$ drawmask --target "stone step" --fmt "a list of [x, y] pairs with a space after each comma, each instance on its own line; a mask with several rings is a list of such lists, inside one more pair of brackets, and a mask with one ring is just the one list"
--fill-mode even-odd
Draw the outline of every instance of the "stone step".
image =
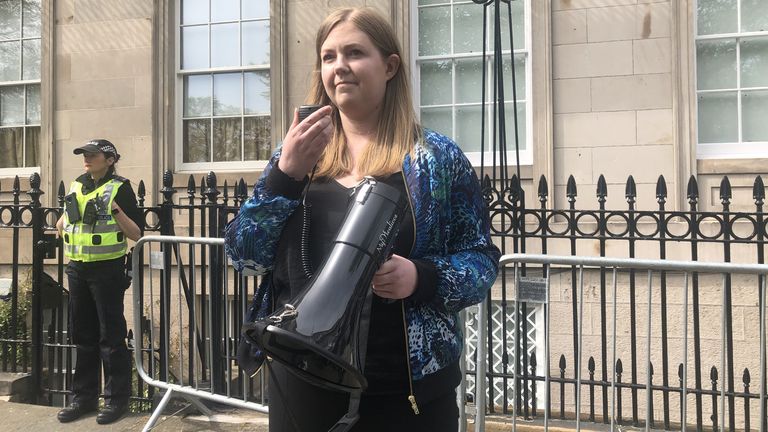
[[6, 397], [10, 400], [15, 401], [21, 401], [29, 394], [29, 390], [31, 383], [31, 375], [27, 373], [0, 372], [0, 397]]

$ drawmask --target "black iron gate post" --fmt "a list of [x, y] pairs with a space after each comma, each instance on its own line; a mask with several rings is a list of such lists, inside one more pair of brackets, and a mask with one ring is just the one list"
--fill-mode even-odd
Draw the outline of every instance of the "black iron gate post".
[[[13, 215], [10, 220], [8, 226], [12, 227], [12, 263], [18, 263], [19, 255], [20, 204], [19, 198], [20, 192], [19, 177], [16, 176], [13, 183], [12, 196], [13, 194], [13, 206], [12, 204]], [[11, 311], [9, 329], [5, 336], [11, 340], [19, 340], [18, 315], [18, 297], [19, 265], [14, 265], [12, 269], [11, 304]], [[10, 342], [4, 342], [2, 354], [2, 371], [8, 371], [9, 361], [9, 353], [10, 355], [10, 370], [17, 373], [17, 356], [18, 352], [16, 343]], [[27, 364], [25, 361], [24, 366], [24, 370], [26, 373]]]
[[27, 193], [31, 199], [29, 206], [31, 214], [33, 254], [32, 273], [32, 326], [31, 338], [32, 360], [32, 385], [31, 396], [34, 401], [39, 401], [43, 397], [42, 382], [43, 366], [42, 362], [43, 338], [42, 301], [41, 297], [44, 249], [44, 243], [43, 236], [45, 228], [44, 224], [43, 211], [40, 201], [40, 196], [45, 193], [39, 189], [41, 181], [39, 174], [33, 173], [30, 178], [30, 189]]
[[[735, 431], [735, 401], [734, 392], [735, 388], [734, 377], [733, 336], [733, 322], [732, 287], [731, 274], [726, 274], [724, 283], [726, 320], [725, 324], [726, 338], [726, 368], [721, 372], [727, 375], [727, 380], [723, 380], [723, 387], [727, 384], [728, 418], [728, 426], [730, 431]], [[731, 185], [727, 176], [722, 179], [720, 186], [720, 196], [722, 207], [723, 229], [722, 231], [724, 240], [723, 244], [724, 262], [731, 262], [731, 241], [730, 203], [732, 196]], [[721, 414], [725, 417], [725, 411]]]
[[[212, 388], [215, 393], [219, 392], [226, 388], [222, 358], [222, 294], [222, 286], [223, 280], [221, 271], [224, 261], [222, 255], [222, 249], [211, 249], [210, 264], [210, 293], [209, 297], [211, 316], [210, 314], [211, 330], [211, 356], [213, 360], [210, 366], [211, 370], [211, 382]], [[214, 238], [218, 236], [218, 197], [220, 193], [217, 188], [217, 180], [214, 172], [210, 172], [207, 176], [207, 188], [205, 192], [207, 199], [209, 237]]]
[[[753, 185], [753, 198], [755, 202], [756, 210], [756, 220], [757, 252], [757, 263], [761, 264], [765, 263], [765, 246], [766, 226], [763, 219], [763, 207], [765, 200], [765, 188], [764, 183], [761, 177], [757, 176]], [[758, 280], [759, 306], [759, 319], [761, 323], [765, 319], [764, 314], [765, 306], [762, 301], [763, 298], [762, 291], [765, 287]], [[762, 388], [766, 388], [766, 378], [765, 371], [761, 370], [757, 373], [762, 377]], [[768, 426], [767, 422], [768, 418], [764, 418], [760, 420], [764, 430]], [[765, 355], [766, 346], [760, 346], [761, 355]], [[760, 399], [760, 406], [766, 402]]]
[[[161, 380], [168, 380], [169, 367], [168, 348], [170, 341], [169, 323], [166, 321], [166, 317], [170, 316], [170, 303], [171, 281], [172, 266], [171, 257], [172, 248], [167, 245], [161, 245], [163, 264], [161, 274], [160, 302], [159, 307], [161, 311], [160, 317], [159, 360], [159, 372]], [[173, 235], [174, 231], [173, 224], [173, 195], [176, 193], [172, 186], [172, 176], [169, 171], [165, 171], [162, 182], [163, 186], [160, 192], [163, 196], [163, 201], [160, 206], [159, 217], [161, 235]]]

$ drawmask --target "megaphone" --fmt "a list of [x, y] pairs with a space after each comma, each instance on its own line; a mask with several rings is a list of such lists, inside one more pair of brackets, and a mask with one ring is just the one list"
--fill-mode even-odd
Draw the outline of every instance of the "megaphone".
[[363, 373], [371, 306], [371, 281], [379, 266], [388, 258], [407, 207], [407, 198], [395, 188], [367, 176], [355, 193], [329, 255], [301, 292], [265, 319], [244, 324], [243, 333], [271, 359], [279, 362], [298, 377], [319, 387], [350, 392], [362, 392], [368, 385]]

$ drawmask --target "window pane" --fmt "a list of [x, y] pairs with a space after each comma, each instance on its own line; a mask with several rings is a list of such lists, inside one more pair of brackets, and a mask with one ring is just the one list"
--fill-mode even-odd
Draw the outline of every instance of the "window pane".
[[[524, 30], [524, 6], [522, 1], [510, 1], [513, 24], [513, 28], [514, 46], [516, 50], [525, 47]], [[501, 9], [501, 37], [503, 50], [510, 50], [509, 19], [509, 12], [506, 4], [502, 2]], [[489, 37], [492, 41], [492, 32], [489, 31]], [[493, 19], [493, 13], [488, 15]], [[489, 49], [493, 45], [489, 43]]]
[[210, 119], [198, 119], [196, 120], [185, 120], [183, 130], [184, 137], [183, 150], [183, 162], [210, 162]]
[[768, 91], [752, 91], [742, 93], [742, 112], [743, 120], [742, 140], [745, 142], [768, 142], [768, 112]]
[[242, 23], [242, 44], [243, 48], [242, 59], [243, 65], [261, 65], [270, 63], [270, 44], [269, 21], [255, 21], [253, 22], [246, 22]]
[[26, 130], [25, 159], [25, 167], [34, 167], [39, 166], [39, 153], [40, 131], [40, 127], [27, 127]]
[[[473, 106], [463, 106], [457, 107], [456, 116], [456, 133], [455, 140], [464, 152], [476, 152], [480, 151], [481, 145], [481, 105], [475, 105]], [[487, 151], [488, 145], [487, 139], [485, 143]]]
[[697, 88], [701, 90], [712, 89], [727, 89], [736, 87], [736, 48], [734, 39], [719, 41], [701, 41], [697, 42]]
[[[482, 36], [483, 20], [483, 7], [472, 3], [468, 4], [458, 5], [454, 7], [454, 53], [465, 53], [482, 52], [483, 46]], [[488, 49], [492, 48], [489, 44]]]
[[12, 87], [4, 87], [0, 88], [0, 126], [24, 125], [25, 116], [24, 113], [24, 86], [14, 86]]
[[182, 69], [203, 69], [208, 68], [208, 26], [195, 26], [193, 27], [186, 27], [182, 28]]
[[241, 82], [241, 73], [231, 73], [229, 74], [220, 74], [214, 75], [214, 90], [213, 115], [230, 115], [241, 114], [242, 99]]
[[0, 0], [0, 40], [7, 39], [17, 39], [20, 37], [21, 21], [20, 4], [18, 0]]
[[[456, 65], [456, 103], [466, 103], [481, 102], [482, 94], [482, 60], [479, 58], [475, 59], [465, 59], [457, 60]], [[491, 82], [486, 82], [486, 86], [490, 86]]]
[[33, 40], [27, 40], [23, 41], [23, 80], [40, 80], [40, 60], [41, 56], [40, 49], [40, 39]]
[[242, 135], [241, 126], [241, 117], [233, 118], [213, 119], [213, 133], [214, 139], [213, 152], [213, 162], [226, 161], [238, 161], [242, 160], [241, 155], [241, 139]]
[[421, 87], [421, 105], [451, 104], [452, 100], [451, 90], [452, 86], [452, 61], [439, 61], [435, 62], [425, 62], [421, 64]]
[[245, 114], [270, 114], [270, 77], [268, 72], [245, 72]]
[[21, 47], [19, 41], [14, 41], [12, 42], [0, 42], [0, 66], [0, 81], [17, 81], [21, 79], [20, 60], [21, 60], [20, 51]]
[[23, 147], [23, 128], [19, 127], [20, 128], [4, 128], [0, 129], [0, 168], [11, 168], [22, 167]]
[[242, 19], [269, 18], [269, 0], [242, 0]]
[[194, 117], [207, 116], [211, 115], [211, 75], [193, 75], [184, 77], [184, 117]]
[[268, 160], [272, 153], [271, 122], [271, 118], [267, 116], [260, 116], [258, 117], [248, 117], [244, 118], [245, 127], [244, 132], [244, 160]]
[[211, 67], [219, 67], [240, 66], [239, 35], [239, 24], [234, 23], [232, 24], [220, 24], [211, 26]]
[[698, 95], [698, 125], [699, 143], [738, 143], [737, 96], [735, 92], [727, 92], [725, 93], [703, 94]]
[[450, 25], [450, 7], [432, 7], [419, 9], [419, 54], [423, 56], [442, 54], [447, 54], [451, 52]]
[[213, 0], [211, 6], [211, 22], [232, 21], [238, 21], [240, 16], [239, 6], [240, 8], [239, 0]]
[[[507, 147], [508, 151], [515, 151], [515, 133], [514, 110], [514, 105], [511, 103], [505, 103], [505, 116], [506, 120], [505, 125], [507, 133]], [[517, 107], [517, 115], [518, 141], [519, 149], [523, 151], [526, 147], [526, 104], [518, 102]]]
[[423, 108], [421, 111], [421, 121], [423, 126], [441, 133], [447, 136], [452, 136], [452, 110], [449, 106], [448, 108]]
[[741, 9], [742, 19], [741, 21], [742, 31], [748, 32], [755, 31], [768, 31], [768, 3], [764, 0], [741, 0]]
[[23, 0], [23, 36], [28, 38], [31, 37], [41, 37], [41, 11], [40, 0]]
[[182, 0], [182, 6], [181, 21], [183, 25], [205, 23], [209, 22], [209, 0]]
[[450, 3], [451, 0], [419, 0], [418, 4], [421, 5], [428, 5], [446, 3]]
[[698, 0], [697, 3], [697, 30], [699, 35], [703, 35], [723, 33], [731, 33], [737, 31], [737, 0]]
[[[513, 25], [512, 24], [515, 48], [518, 49], [525, 47], [525, 2], [521, 1], [510, 2]], [[505, 18], [502, 22], [507, 23], [509, 18]]]
[[768, 86], [768, 37], [755, 38], [745, 39], [741, 41], [741, 87], [747, 87]]
[[26, 87], [27, 96], [26, 105], [26, 124], [31, 124], [33, 125], [41, 123], [40, 112], [41, 112], [40, 105], [40, 85], [30, 85]]
[[[526, 98], [525, 75], [525, 56], [521, 54], [515, 56], [515, 73], [516, 95], [518, 101]], [[510, 66], [510, 59], [508, 55], [504, 57], [504, 96], [506, 101], [513, 101], [512, 82], [512, 69]]]

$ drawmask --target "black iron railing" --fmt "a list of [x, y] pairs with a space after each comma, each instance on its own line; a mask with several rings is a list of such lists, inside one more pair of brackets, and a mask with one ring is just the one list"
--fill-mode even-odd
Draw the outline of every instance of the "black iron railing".
[[[40, 176], [34, 173], [30, 179], [30, 188], [26, 193], [28, 200], [23, 200], [19, 179], [15, 179], [11, 193], [14, 201], [0, 206], [0, 229], [11, 231], [11, 287], [8, 296], [2, 298], [8, 311], [8, 319], [0, 328], [0, 371], [30, 373], [32, 381], [31, 399], [36, 402], [61, 405], [63, 396], [71, 394], [75, 347], [71, 342], [68, 319], [68, 293], [65, 289], [63, 243], [55, 235], [55, 224], [61, 214], [65, 193], [64, 183], [58, 184], [58, 207], [44, 207], [41, 203]], [[170, 235], [176, 232], [174, 217], [179, 212], [186, 212], [186, 228], [189, 235], [220, 237], [226, 223], [247, 197], [246, 185], [242, 180], [232, 189], [226, 182], [221, 190], [217, 187], [216, 174], [210, 173], [201, 179], [198, 188], [193, 177], [189, 178], [185, 204], [175, 204], [172, 199], [177, 192], [172, 186], [172, 174], [166, 171], [160, 193], [164, 199], [159, 206], [146, 205], [146, 189], [143, 181], [139, 182], [137, 190], [138, 203], [144, 215], [143, 231]], [[219, 269], [224, 263], [224, 256], [207, 258], [204, 250], [201, 259], [201, 278], [194, 293], [190, 290], [189, 279], [183, 274], [179, 276], [187, 304], [197, 301], [213, 303], [213, 316], [208, 316], [204, 307], [197, 338], [220, 340], [220, 326], [208, 326], [209, 322], [221, 322], [221, 294], [223, 281], [219, 278], [209, 279], [209, 265]], [[189, 365], [188, 376], [211, 382], [215, 391], [224, 387], [225, 369], [236, 370], [234, 355], [225, 356], [225, 344], [237, 347], [237, 339], [213, 345], [213, 358], [219, 360], [207, 365], [208, 353], [196, 353], [204, 364], [200, 371]], [[147, 369], [167, 374], [169, 359], [165, 358], [167, 339], [162, 337], [148, 344], [159, 348], [145, 350]], [[149, 410], [155, 391], [135, 375], [132, 399], [134, 410]], [[253, 278], [239, 277], [233, 282], [237, 287], [234, 302], [235, 322], [242, 322], [244, 308], [238, 306], [249, 301], [239, 297], [241, 284], [251, 295], [256, 282]], [[161, 272], [161, 287], [159, 291], [159, 307], [167, 308], [172, 282], [170, 272]], [[23, 268], [31, 268], [31, 299], [20, 298]], [[175, 247], [162, 251], [163, 260], [170, 265], [171, 261], [192, 260]], [[135, 337], [151, 337], [147, 334], [137, 335], [129, 329], [129, 345]], [[33, 259], [22, 259], [31, 250]], [[246, 379], [241, 372], [235, 371], [241, 379]], [[32, 322], [31, 329], [26, 326], [28, 320]], [[136, 277], [144, 277], [142, 269]], [[168, 323], [160, 323], [161, 328], [167, 327]], [[214, 334], [205, 334], [209, 327]], [[189, 356], [194, 355], [190, 346]]]
[[[643, 258], [698, 260], [701, 252], [706, 251], [710, 257], [715, 250], [723, 262], [731, 262], [735, 246], [755, 263], [764, 264], [766, 244], [765, 190], [762, 178], [758, 176], [753, 185], [754, 212], [734, 212], [730, 210], [732, 191], [727, 176], [722, 179], [719, 194], [722, 208], [717, 211], [700, 211], [697, 180], [691, 176], [687, 190], [688, 210], [680, 211], [667, 209], [667, 187], [663, 177], [659, 177], [656, 189], [657, 210], [636, 209], [636, 184], [631, 176], [627, 179], [625, 190], [626, 208], [606, 209], [607, 186], [603, 175], [598, 180], [596, 198], [596, 211], [577, 207], [577, 188], [573, 177], [569, 178], [566, 189], [568, 209], [550, 209], [547, 181], [543, 176], [538, 183], [538, 207], [526, 208], [525, 195], [517, 178], [513, 176], [507, 187], [500, 190], [497, 183], [486, 177], [483, 183], [484, 194], [490, 210], [494, 229], [493, 235], [505, 254], [537, 250], [545, 254], [554, 248], [561, 254], [579, 255], [590, 254], [605, 257], [610, 248], [613, 257], [636, 258], [639, 248], [643, 248]], [[692, 295], [694, 382], [687, 392], [695, 398], [696, 427], [700, 430], [707, 426], [707, 413], [713, 428], [717, 429], [719, 386], [726, 386], [728, 428], [735, 431], [738, 417], [749, 430], [749, 400], [758, 397], [757, 386], [750, 394], [750, 370], [736, 371], [734, 360], [734, 345], [732, 283], [730, 276], [724, 279], [726, 360], [725, 383], [718, 379], [718, 369], [703, 364], [700, 301], [705, 286], [701, 285], [698, 275], [694, 273], [691, 281]], [[544, 376], [536, 374], [536, 358], [527, 354], [532, 350], [528, 337], [529, 323], [523, 318], [513, 340], [520, 341], [520, 359], [515, 359], [507, 352], [502, 353], [502, 369], [488, 374], [489, 381], [502, 380], [503, 395], [501, 407], [490, 404], [487, 410], [494, 412], [499, 409], [506, 414], [514, 403], [520, 415], [535, 417], [541, 415], [534, 403], [522, 401], [535, 401], [536, 382], [544, 382]], [[611, 272], [604, 268], [599, 270], [599, 351], [589, 358], [587, 365], [589, 379], [583, 381], [589, 396], [587, 408], [589, 421], [609, 422], [610, 367], [607, 342], [609, 320], [606, 313], [606, 274]], [[628, 275], [629, 328], [629, 371], [620, 358], [615, 366], [618, 373], [617, 418], [635, 426], [640, 425], [638, 391], [646, 387], [638, 382], [638, 358], [637, 275], [631, 270]], [[670, 398], [676, 393], [682, 394], [682, 372], [677, 373], [670, 363], [669, 334], [668, 289], [674, 288], [662, 271], [660, 283], [660, 344], [654, 347], [661, 359], [661, 370], [649, 371], [654, 377], [653, 393], [662, 395], [662, 407], [644, 407], [657, 412], [665, 430], [672, 426]], [[573, 339], [568, 353], [565, 346], [552, 346], [552, 351], [559, 350], [559, 376], [551, 374], [550, 380], [560, 386], [559, 418], [566, 418], [566, 386], [576, 386], [575, 370], [567, 364], [574, 365], [583, 353], [578, 341], [577, 296], [571, 295], [571, 318], [559, 322], [560, 327], [570, 325]], [[499, 303], [505, 317], [509, 308], [514, 307], [508, 294], [507, 275], [502, 274]], [[488, 310], [489, 353], [494, 326], [502, 326], [501, 334], [508, 334], [507, 320], [494, 323]], [[508, 394], [507, 381], [518, 378], [519, 395]], [[577, 268], [570, 269], [571, 294], [576, 292]], [[688, 254], [681, 254], [679, 246], [674, 257], [669, 256], [672, 244], [684, 244]], [[527, 318], [530, 304], [520, 303], [515, 313]], [[622, 412], [622, 397], [627, 407], [627, 396], [632, 413]], [[735, 378], [738, 372], [743, 378], [740, 388], [736, 388]], [[494, 401], [495, 386], [489, 385], [489, 400]], [[739, 412], [737, 400], [744, 401], [743, 412]], [[754, 293], [762, 289], [756, 280]], [[711, 405], [707, 407], [706, 398], [711, 396]], [[759, 297], [755, 295], [754, 301], [757, 306]], [[737, 261], [745, 263], [742, 255]], [[704, 377], [709, 370], [709, 381]]]
[[[552, 209], [545, 178], [539, 179], [537, 207], [527, 208], [519, 181], [514, 175], [506, 188], [499, 190], [496, 183], [486, 177], [482, 183], [493, 223], [493, 238], [505, 252], [565, 250], [574, 256], [588, 244], [599, 257], [622, 250], [625, 257], [636, 257], [639, 248], [655, 251], [656, 258], [669, 258], [672, 244], [684, 244], [687, 256], [681, 256], [677, 246], [675, 259], [697, 260], [701, 252], [716, 250], [724, 263], [732, 260], [734, 247], [749, 251], [757, 263], [764, 263], [766, 246], [765, 189], [761, 177], [756, 178], [753, 186], [754, 212], [731, 212], [731, 185], [725, 177], [720, 186], [721, 210], [700, 212], [697, 182], [692, 177], [687, 188], [688, 210], [667, 210], [667, 189], [662, 176], [655, 189], [658, 208], [652, 211], [636, 209], [637, 190], [632, 177], [627, 180], [625, 191], [626, 208], [606, 209], [607, 187], [603, 176], [598, 180], [595, 208], [577, 203], [577, 189], [573, 178], [569, 179], [566, 190], [568, 209]], [[17, 179], [11, 192], [13, 202], [0, 206], [0, 229], [11, 231], [12, 287], [6, 301], [10, 307], [9, 320], [0, 337], [0, 365], [3, 371], [27, 372], [32, 375], [38, 402], [60, 404], [62, 395], [70, 394], [74, 347], [69, 340], [62, 242], [55, 237], [55, 226], [66, 191], [61, 183], [57, 192], [59, 207], [42, 207], [39, 176], [33, 174], [25, 202]], [[489, 335], [498, 324], [505, 336], [514, 329], [521, 344], [517, 360], [504, 348], [501, 371], [488, 366], [488, 382], [503, 381], [503, 403], [486, 407], [491, 412], [509, 413], [513, 403], [524, 417], [540, 417], [542, 408], [551, 410], [552, 418], [568, 418], [569, 394], [576, 384], [573, 366], [580, 355], [587, 359], [588, 380], [583, 380], [583, 392], [589, 401], [586, 416], [590, 421], [608, 422], [609, 371], [607, 333], [610, 322], [606, 310], [606, 269], [599, 271], [599, 353], [583, 353], [577, 339], [576, 296], [571, 296], [571, 317], [564, 317], [560, 325], [571, 326], [573, 339], [569, 346], [552, 346], [553, 353], [559, 349], [559, 371], [549, 374], [555, 394], [560, 393], [559, 406], [537, 406], [537, 393], [545, 377], [536, 370], [540, 362], [525, 336], [529, 331], [527, 320], [521, 320], [521, 328], [512, 329], [505, 319], [499, 324], [488, 320]], [[248, 188], [242, 179], [233, 188], [226, 183], [219, 189], [214, 172], [196, 181], [191, 175], [185, 192], [173, 188], [171, 172], [164, 173], [161, 191], [162, 201], [158, 206], [147, 205], [144, 182], [139, 183], [136, 194], [145, 216], [145, 232], [221, 238], [225, 226], [248, 196]], [[212, 303], [212, 317], [204, 307], [196, 335], [199, 340], [221, 340], [212, 346], [213, 364], [208, 364], [209, 353], [195, 352], [193, 346], [187, 347], [187, 358], [199, 357], [201, 368], [189, 367], [185, 376], [211, 382], [214, 392], [223, 390], [227, 376], [246, 382], [245, 391], [260, 398], [258, 385], [248, 381], [237, 367], [234, 356], [237, 339], [222, 341], [219, 328], [208, 323], [221, 323], [223, 306], [218, 304], [224, 287], [221, 278], [209, 278], [208, 273], [223, 266], [225, 257], [196, 256], [188, 250], [169, 248], [161, 251], [164, 262], [199, 262], [198, 279], [193, 287], [186, 274], [161, 273], [160, 307], [167, 307], [171, 287], [178, 279], [187, 302]], [[692, 277], [693, 380], [687, 391], [695, 400], [696, 426], [701, 429], [718, 424], [720, 390], [726, 386], [728, 426], [733, 431], [737, 424], [750, 427], [750, 400], [757, 398], [758, 385], [749, 380], [756, 372], [734, 366], [732, 316], [727, 315], [727, 371], [720, 371], [702, 362], [702, 330], [699, 300], [704, 289], [697, 277]], [[682, 394], [681, 367], [672, 363], [667, 332], [669, 321], [667, 290], [670, 281], [662, 274], [659, 317], [661, 333], [658, 353], [662, 364], [653, 372], [653, 392], [662, 395], [660, 406], [649, 406], [658, 425], [668, 429], [680, 418], [672, 413], [675, 398]], [[617, 419], [630, 424], [640, 425], [638, 391], [645, 387], [638, 380], [638, 346], [636, 290], [638, 275], [628, 274], [630, 345], [629, 358], [619, 359], [615, 366], [618, 374]], [[233, 279], [232, 321], [242, 323], [244, 307], [258, 282], [253, 278], [237, 277]], [[26, 317], [18, 316], [24, 299], [18, 296], [24, 266], [32, 268], [31, 328], [25, 327]], [[133, 400], [135, 409], [147, 409], [155, 394], [140, 380], [135, 381]], [[146, 349], [146, 368], [165, 372], [170, 359], [160, 356], [166, 349]], [[507, 275], [502, 275], [500, 304], [505, 316], [514, 303], [507, 301]], [[731, 280], [726, 280], [726, 310], [731, 311]], [[515, 398], [506, 383], [517, 378], [519, 393]], [[525, 317], [533, 306], [521, 303], [516, 312]], [[570, 269], [571, 293], [576, 286], [576, 269]], [[170, 342], [161, 338], [146, 345], [163, 347]], [[490, 402], [495, 400], [494, 385], [488, 385]], [[21, 259], [31, 249], [32, 261]], [[45, 286], [53, 286], [51, 293], [42, 294]], [[46, 280], [45, 269], [51, 273], [51, 281]], [[190, 325], [188, 340], [194, 332]], [[489, 352], [494, 348], [488, 339]]]

